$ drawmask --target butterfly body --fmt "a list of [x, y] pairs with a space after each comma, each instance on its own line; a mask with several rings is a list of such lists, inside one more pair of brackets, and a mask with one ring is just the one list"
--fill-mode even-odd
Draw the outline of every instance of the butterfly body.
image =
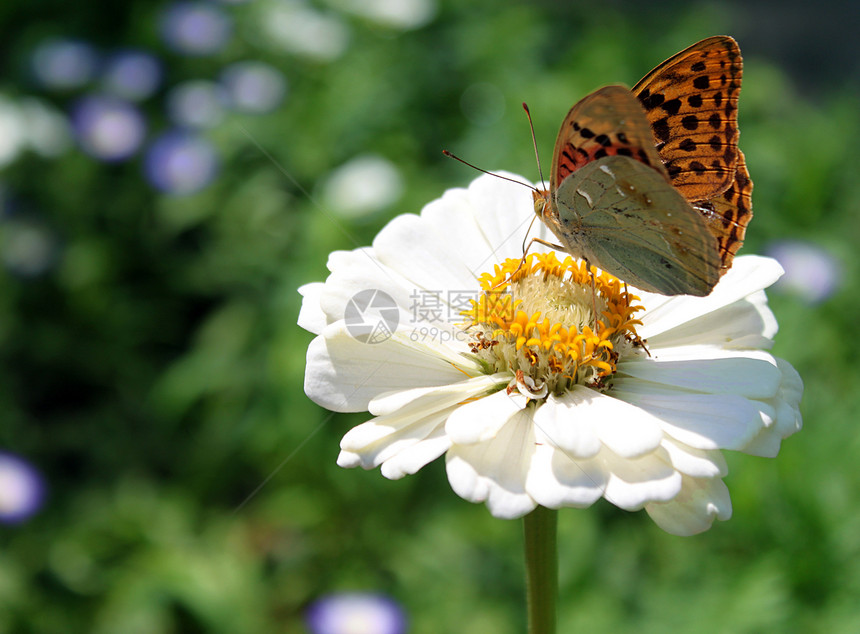
[[740, 53], [731, 37], [711, 37], [677, 54], [650, 73], [631, 90], [621, 86], [609, 86], [593, 92], [572, 107], [563, 122], [555, 145], [549, 190], [535, 192], [535, 211], [567, 251], [643, 290], [669, 295], [708, 295], [730, 265], [751, 216], [749, 200], [752, 185], [737, 143], [736, 103], [740, 85]]

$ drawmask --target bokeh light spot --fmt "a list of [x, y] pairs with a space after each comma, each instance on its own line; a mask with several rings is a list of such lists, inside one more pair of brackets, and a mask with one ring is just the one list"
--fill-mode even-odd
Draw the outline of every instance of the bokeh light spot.
[[76, 138], [84, 151], [94, 157], [106, 161], [117, 161], [126, 159], [135, 153], [143, 141], [146, 130], [146, 123], [140, 111], [128, 102], [109, 96], [92, 95], [82, 98], [72, 109], [72, 123]]
[[171, 131], [158, 138], [148, 150], [145, 161], [145, 170], [147, 178], [154, 187], [166, 193], [184, 195], [199, 191], [211, 182], [217, 174], [218, 168], [217, 156], [213, 147], [206, 139], [192, 134], [179, 131]]
[[336, 16], [319, 12], [296, 2], [267, 3], [261, 13], [260, 27], [263, 34], [269, 41], [271, 45], [291, 53], [322, 61], [331, 61], [341, 56], [347, 47], [349, 33], [345, 24]]
[[287, 86], [284, 76], [274, 68], [261, 62], [239, 62], [226, 68], [221, 75], [221, 81], [231, 106], [238, 111], [252, 113], [263, 113], [275, 109], [281, 102], [286, 94]]
[[406, 619], [399, 605], [389, 598], [381, 595], [366, 593], [343, 593], [324, 597], [310, 606], [306, 615], [307, 624], [312, 634], [403, 634], [406, 630]]
[[232, 33], [232, 20], [217, 6], [200, 2], [175, 3], [166, 9], [161, 21], [161, 33], [166, 44], [177, 52], [189, 55], [210, 55], [219, 51], [226, 45]]
[[22, 522], [33, 515], [41, 507], [44, 497], [44, 482], [39, 472], [26, 461], [12, 454], [0, 452], [0, 523], [13, 524]]
[[786, 240], [773, 243], [765, 250], [767, 255], [774, 258], [782, 265], [785, 273], [774, 286], [775, 290], [794, 294], [811, 304], [822, 302], [837, 291], [842, 282], [843, 274], [842, 266], [835, 256], [822, 247], [810, 242], [795, 240]]
[[34, 49], [32, 60], [32, 70], [37, 81], [47, 88], [62, 90], [72, 89], [81, 87], [91, 81], [96, 72], [98, 64], [98, 57], [94, 48], [85, 42], [62, 39], [44, 41]]
[[395, 166], [385, 158], [374, 155], [364, 155], [353, 159], [332, 172], [325, 183], [323, 193], [326, 205], [336, 213], [345, 217], [356, 217], [368, 214], [383, 208], [395, 202], [402, 194], [404, 187], [401, 175]]
[[126, 51], [117, 54], [107, 62], [103, 76], [103, 85], [106, 92], [128, 100], [137, 101], [145, 99], [153, 95], [160, 85], [162, 77], [162, 70], [160, 62], [153, 55], [140, 51]]
[[167, 112], [172, 122], [178, 126], [194, 128], [210, 128], [215, 126], [223, 120], [224, 114], [224, 106], [227, 101], [227, 96], [224, 88], [215, 82], [207, 80], [193, 80], [184, 82], [174, 87], [167, 95]]

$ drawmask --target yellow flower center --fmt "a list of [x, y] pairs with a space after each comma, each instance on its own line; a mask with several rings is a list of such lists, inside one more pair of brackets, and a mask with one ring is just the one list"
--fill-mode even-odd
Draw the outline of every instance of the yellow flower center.
[[641, 322], [631, 316], [644, 308], [630, 303], [639, 298], [629, 294], [622, 282], [606, 273], [590, 273], [584, 263], [566, 257], [562, 262], [550, 251], [544, 254], [530, 254], [524, 260], [510, 259], [494, 267], [493, 273], [483, 273], [479, 279], [481, 294], [477, 300], [470, 300], [471, 308], [460, 313], [469, 319], [466, 329], [471, 335], [471, 352], [488, 373], [510, 371], [514, 377], [508, 390], [517, 389], [531, 398], [543, 398], [549, 393], [559, 394], [578, 383], [605, 390], [615, 372], [619, 357], [637, 350], [644, 354], [644, 345], [634, 328]]

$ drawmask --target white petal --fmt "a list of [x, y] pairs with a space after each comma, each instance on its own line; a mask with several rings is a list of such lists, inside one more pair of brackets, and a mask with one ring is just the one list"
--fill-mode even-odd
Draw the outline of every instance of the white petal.
[[[399, 461], [382, 471], [394, 474], [413, 467], [412, 460], [422, 460], [435, 451], [435, 447], [444, 445], [443, 452], [450, 444], [450, 440], [435, 442], [429, 447], [413, 450], [413, 446], [444, 435], [444, 422], [460, 401], [485, 392], [492, 384], [492, 377], [479, 377], [453, 385], [402, 391], [371, 402], [378, 405], [377, 412], [386, 412], [373, 419], [350, 430], [341, 440], [341, 448], [345, 451], [361, 455], [360, 464], [366, 468], [371, 468], [387, 462], [407, 451], [415, 452], [401, 457]], [[427, 459], [436, 459], [438, 453]], [[417, 464], [416, 469], [426, 463]]]
[[450, 440], [444, 432], [444, 426], [440, 425], [434, 432], [421, 441], [403, 449], [384, 462], [381, 467], [381, 474], [388, 479], [398, 479], [406, 475], [414, 474], [425, 465], [439, 457], [449, 449], [451, 445]]
[[636, 379], [617, 379], [612, 391], [614, 396], [633, 404], [658, 418], [664, 433], [688, 445], [701, 449], [742, 449], [763, 427], [757, 403], [743, 397], [731, 394], [696, 394], [656, 385]]
[[749, 454], [765, 457], [775, 457], [780, 450], [781, 440], [800, 430], [802, 426], [802, 419], [799, 409], [799, 403], [803, 389], [802, 380], [792, 366], [782, 359], [775, 359], [782, 376], [777, 394], [773, 398], [762, 400], [752, 400], [751, 404], [757, 408], [758, 415], [763, 424], [759, 432], [739, 449]]
[[388, 425], [378, 419], [374, 419], [353, 428], [342, 438], [340, 446], [343, 451], [359, 456], [359, 464], [366, 469], [375, 468], [400, 452], [428, 438], [434, 438], [438, 436], [437, 430], [444, 428], [444, 421], [450, 410], [443, 410], [418, 419], [413, 419], [408, 422], [401, 421], [398, 425]]
[[643, 318], [644, 325], [639, 329], [640, 336], [649, 339], [670, 329], [731, 304], [743, 298], [766, 288], [775, 282], [784, 273], [781, 267], [774, 259], [751, 255], [734, 258], [732, 267], [719, 282], [710, 295], [703, 297], [680, 295], [667, 298], [637, 291], [647, 310]]
[[617, 456], [608, 451], [601, 452], [599, 456], [610, 475], [603, 496], [611, 503], [625, 510], [637, 510], [649, 502], [670, 500], [678, 494], [682, 481], [681, 475], [672, 466], [665, 450], [659, 449], [652, 453], [633, 460]]
[[537, 503], [548, 508], [574, 507], [583, 508], [589, 506], [603, 495], [608, 476], [600, 460], [580, 459], [572, 459], [570, 455], [546, 444], [538, 444], [526, 481], [526, 490]]
[[327, 322], [325, 314], [320, 305], [320, 299], [325, 284], [317, 282], [306, 284], [298, 288], [298, 292], [302, 295], [302, 303], [297, 324], [304, 329], [317, 335], [321, 333]]
[[704, 451], [667, 439], [662, 446], [667, 452], [673, 467], [685, 475], [697, 478], [707, 478], [722, 477], [727, 474], [728, 468], [723, 455], [720, 451]]
[[708, 530], [711, 526], [714, 519], [727, 520], [731, 517], [732, 511], [731, 502], [728, 490], [721, 479], [701, 479], [685, 477], [681, 491], [675, 499], [667, 503], [651, 503], [646, 505], [646, 510], [653, 520], [664, 530], [674, 535], [689, 536]]
[[416, 387], [437, 386], [460, 382], [464, 374], [452, 365], [450, 361], [395, 337], [378, 344], [365, 344], [356, 340], [346, 332], [342, 325], [332, 324], [308, 346], [304, 391], [315, 402], [328, 409], [341, 412], [366, 410], [371, 399], [384, 392]]
[[[467, 189], [458, 188], [446, 191], [441, 199], [435, 200], [424, 207], [421, 212], [422, 219], [436, 235], [444, 236], [448, 247], [457, 253], [466, 268], [476, 276], [498, 261], [493, 255], [493, 246], [488, 242], [482, 225], [477, 222], [476, 217], [478, 210]], [[456, 231], [452, 231], [452, 227], [456, 227]]]
[[535, 448], [533, 429], [528, 411], [524, 410], [511, 419], [491, 440], [471, 445], [453, 445], [446, 455], [446, 467], [449, 481], [454, 491], [463, 498], [472, 502], [486, 502], [492, 515], [505, 519], [521, 517], [535, 508], [536, 502], [525, 492], [525, 481]]
[[[486, 441], [492, 438], [516, 415], [520, 413], [527, 401], [522, 398], [515, 398], [514, 394], [507, 394], [506, 390], [501, 390], [495, 393], [458, 407], [449, 417], [446, 424], [446, 432], [455, 444], [466, 445]], [[530, 422], [531, 414], [531, 408], [526, 414]]]
[[560, 397], [550, 395], [546, 402], [537, 408], [534, 414], [534, 423], [539, 441], [547, 442], [558, 448], [573, 458], [583, 459], [593, 457], [600, 451], [601, 442], [594, 430], [594, 424], [592, 418], [583, 414], [576, 399], [567, 395]]
[[[329, 324], [345, 319], [348, 307], [355, 296], [365, 291], [376, 291], [381, 302], [392, 302], [391, 307], [397, 309], [395, 323], [391, 324], [391, 316], [386, 314], [386, 326], [396, 331], [401, 338], [407, 338], [417, 346], [429, 346], [436, 349], [447, 348], [446, 354], [459, 355], [468, 350], [468, 338], [460, 325], [464, 321], [460, 311], [465, 307], [464, 298], [477, 297], [477, 287], [455, 290], [438, 286], [431, 289], [421, 288], [378, 260], [372, 249], [360, 249], [350, 252], [336, 252], [331, 255], [329, 264], [334, 270], [326, 281], [325, 288], [320, 297], [320, 304], [326, 315]], [[367, 316], [379, 318], [376, 313], [371, 312]]]
[[[781, 374], [773, 357], [764, 352], [755, 351], [733, 352], [710, 349], [710, 358], [705, 358], [671, 361], [649, 359], [642, 361], [625, 361], [618, 364], [618, 372], [648, 381], [694, 390], [703, 393], [724, 394], [734, 394], [751, 398], [768, 398], [775, 394], [779, 386]], [[660, 351], [668, 356], [670, 351]], [[683, 350], [686, 356], [689, 346]]]
[[343, 450], [341, 450], [337, 459], [337, 465], [343, 468], [354, 468], [361, 465], [361, 455], [356, 453]]
[[[468, 195], [475, 209], [475, 218], [485, 237], [488, 259], [477, 268], [484, 272], [494, 264], [508, 258], [520, 258], [522, 254], [522, 244], [534, 216], [534, 205], [530, 185], [519, 176], [505, 172], [497, 172], [498, 174], [527, 184], [528, 188], [490, 176], [483, 176], [473, 180], [468, 189]], [[539, 237], [551, 241], [555, 240], [543, 223], [535, 222], [533, 231], [529, 233], [529, 237]], [[532, 246], [531, 252], [545, 252], [547, 248], [536, 244]]]
[[381, 416], [395, 413], [406, 414], [428, 410], [435, 411], [484, 394], [499, 384], [507, 384], [510, 378], [508, 372], [494, 375], [482, 375], [447, 385], [431, 387], [425, 387], [385, 393], [374, 398], [368, 405], [368, 411], [377, 416]]
[[654, 334], [655, 329], [646, 325], [638, 329], [639, 335], [648, 341], [649, 348], [659, 349], [666, 346], [709, 345], [738, 349], [747, 348], [770, 348], [777, 329], [776, 318], [767, 306], [765, 293], [761, 291], [729, 305], [695, 318], [669, 330]]
[[799, 410], [799, 406], [803, 391], [803, 383], [799, 373], [786, 361], [777, 357], [776, 361], [782, 373], [782, 380], [779, 391], [775, 400], [775, 405], [777, 412], [777, 418], [774, 431], [784, 439], [802, 429], [802, 417]]
[[[412, 309], [417, 297], [425, 298], [414, 285], [397, 272], [381, 263], [369, 247], [348, 252], [340, 251], [330, 254], [328, 265], [332, 271], [325, 283], [325, 288], [320, 297], [320, 304], [327, 317], [327, 322], [332, 323], [344, 319], [350, 301], [362, 291], [375, 290], [387, 295], [399, 310], [397, 325], [405, 329], [416, 326], [417, 316]], [[442, 311], [443, 323], [447, 323], [448, 314]]]
[[447, 289], [477, 289], [478, 271], [470, 271], [457, 252], [451, 249], [445, 235], [438, 235], [430, 224], [418, 216], [411, 214], [404, 214], [393, 219], [375, 238], [373, 244], [374, 251], [380, 261], [405, 277], [415, 288], [443, 292]]
[[742, 447], [742, 451], [745, 453], [762, 457], [774, 457], [778, 454], [781, 443], [781, 437], [773, 431], [773, 423], [775, 419], [776, 412], [771, 407], [764, 403], [759, 402], [762, 412], [762, 418], [765, 423], [758, 434]]
[[[618, 455], [629, 458], [642, 455], [658, 447], [663, 436], [658, 420], [645, 411], [628, 403], [577, 384], [577, 386], [558, 399], [567, 408], [571, 417], [575, 418], [580, 426], [588, 425], [601, 442]], [[565, 438], [565, 431], [555, 428], [561, 439]], [[586, 437], [583, 442], [590, 443], [590, 439]], [[551, 441], [555, 444], [556, 440], [550, 436]]]

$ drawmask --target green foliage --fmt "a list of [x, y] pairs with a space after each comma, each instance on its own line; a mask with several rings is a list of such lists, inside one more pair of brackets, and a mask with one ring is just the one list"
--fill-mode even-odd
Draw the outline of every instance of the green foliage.
[[[564, 3], [440, 2], [432, 21], [405, 31], [336, 9], [336, 2], [311, 8], [347, 29], [346, 48], [337, 59], [323, 60], [278, 48], [262, 35], [266, 6], [262, 2], [222, 6], [236, 23], [228, 47], [211, 57], [184, 57], [167, 50], [156, 34], [161, 7], [144, 3], [53, 4], [49, 19], [18, 1], [1, 13], [9, 61], [0, 92], [17, 98], [35, 95], [63, 110], [78, 93], [47, 92], [28, 79], [26, 59], [45, 36], [87, 39], [108, 51], [133, 46], [147, 48], [164, 60], [166, 88], [141, 104], [152, 134], [167, 128], [165, 90], [186, 79], [214, 79], [228, 62], [259, 58], [285, 73], [290, 91], [280, 108], [262, 115], [232, 113], [206, 134], [221, 154], [220, 176], [204, 190], [185, 196], [160, 195], [142, 177], [142, 158], [106, 165], [74, 149], [52, 159], [25, 152], [0, 173], [9, 209], [0, 220], [0, 242], [8, 249], [13, 219], [37, 223], [57, 247], [49, 268], [36, 276], [0, 269], [0, 446], [27, 458], [45, 474], [50, 491], [43, 511], [18, 527], [0, 527], [0, 632], [303, 632], [302, 612], [316, 597], [342, 590], [383, 591], [403, 604], [414, 632], [519, 633], [524, 625], [521, 523], [496, 520], [452, 493], [439, 462], [395, 483], [374, 472], [341, 470], [334, 464], [341, 435], [366, 415], [329, 414], [309, 401], [302, 390], [305, 352], [312, 336], [296, 326], [300, 284], [324, 279], [327, 253], [366, 245], [392, 215], [418, 210], [449, 187], [466, 185], [475, 175], [440, 154], [444, 147], [487, 169], [505, 169], [538, 179], [521, 102], [528, 100], [545, 162], [559, 123], [572, 103], [601, 84], [634, 82], [658, 62], [702, 37], [736, 30], [742, 48], [763, 51], [738, 8], [717, 14], [712, 4], [672, 4], [674, 13], [630, 2], [561, 9]], [[760, 54], [747, 55], [740, 107], [741, 140], [755, 184], [755, 214], [743, 252], [756, 253], [774, 239], [803, 238], [822, 245], [843, 262], [842, 290], [818, 306], [772, 292], [772, 305], [782, 328], [774, 351], [794, 364], [806, 381], [804, 432], [788, 440], [777, 460], [730, 455], [734, 519], [686, 540], [662, 533], [643, 513], [627, 514], [605, 504], [560, 512], [560, 631], [853, 632], [860, 628], [860, 513], [855, 422], [860, 386], [856, 240], [860, 230], [858, 95], [849, 84], [801, 90], [811, 80]], [[360, 155], [382, 155], [396, 167], [405, 184], [402, 196], [368, 216], [350, 217], [327, 205], [325, 182], [335, 168]]]

